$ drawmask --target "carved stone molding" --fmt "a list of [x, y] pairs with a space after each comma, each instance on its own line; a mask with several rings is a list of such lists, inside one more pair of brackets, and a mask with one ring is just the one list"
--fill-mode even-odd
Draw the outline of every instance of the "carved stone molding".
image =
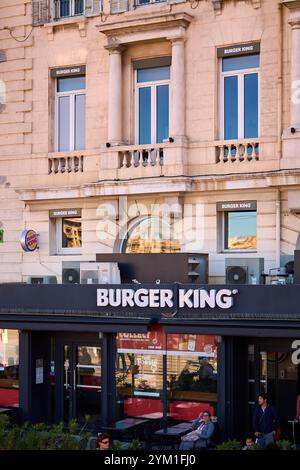
[[215, 13], [216, 14], [221, 14], [222, 12], [222, 5], [227, 1], [235, 2], [233, 3], [236, 4], [237, 2], [244, 1], [245, 3], [249, 3], [256, 9], [261, 7], [261, 0], [211, 0], [212, 2]]
[[168, 37], [183, 37], [186, 29], [194, 18], [190, 14], [184, 13], [171, 14], [170, 13], [157, 15], [135, 17], [131, 19], [125, 18], [122, 22], [121, 20], [109, 22], [96, 26], [98, 31], [106, 35], [108, 40], [108, 44], [125, 44], [136, 43], [148, 40], [159, 39], [164, 39]]

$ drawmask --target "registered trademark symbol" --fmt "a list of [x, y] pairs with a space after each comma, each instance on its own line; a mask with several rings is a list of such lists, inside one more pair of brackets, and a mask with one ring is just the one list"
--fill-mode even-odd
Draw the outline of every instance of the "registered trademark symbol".
[[237, 294], [238, 292], [237, 288], [236, 290], [235, 288], [232, 292], [233, 294]]

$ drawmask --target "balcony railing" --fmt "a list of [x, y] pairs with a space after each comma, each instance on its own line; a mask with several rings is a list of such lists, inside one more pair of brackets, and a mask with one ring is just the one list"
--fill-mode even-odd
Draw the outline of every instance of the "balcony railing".
[[132, 148], [127, 147], [126, 149], [119, 150], [119, 158], [120, 168], [132, 168], [152, 166], [152, 167], [159, 166], [163, 166], [164, 162], [164, 148], [159, 145], [146, 145], [144, 146], [141, 145], [137, 146], [132, 146]]
[[249, 140], [244, 139], [240, 141], [225, 141], [221, 144], [216, 145], [216, 163], [225, 163], [229, 162], [233, 163], [235, 162], [254, 161], [258, 161], [260, 156], [260, 145], [258, 140], [253, 139]]
[[81, 156], [77, 156], [59, 157], [60, 158], [52, 157], [48, 158], [48, 174], [55, 174], [72, 173], [83, 172], [84, 166], [84, 159], [83, 155], [79, 155]]

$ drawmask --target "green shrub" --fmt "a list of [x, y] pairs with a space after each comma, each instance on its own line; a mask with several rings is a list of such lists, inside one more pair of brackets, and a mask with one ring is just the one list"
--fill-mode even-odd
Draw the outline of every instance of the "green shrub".
[[116, 440], [115, 440], [113, 444], [113, 450], [122, 450], [122, 443], [120, 441]]
[[69, 430], [70, 434], [76, 435], [78, 432], [79, 425], [76, 419], [74, 419], [69, 422]]
[[240, 441], [233, 439], [235, 440], [229, 440], [217, 445], [216, 448], [218, 450], [241, 450], [241, 445]]
[[9, 427], [10, 423], [10, 419], [8, 415], [4, 414], [1, 414], [0, 417], [0, 430], [5, 430]]
[[278, 446], [280, 450], [290, 450], [294, 447], [292, 447], [292, 443], [288, 440], [278, 440], [277, 442], [276, 440], [276, 445]]
[[140, 450], [141, 448], [141, 444], [138, 439], [134, 439], [130, 445], [128, 449], [129, 450]]

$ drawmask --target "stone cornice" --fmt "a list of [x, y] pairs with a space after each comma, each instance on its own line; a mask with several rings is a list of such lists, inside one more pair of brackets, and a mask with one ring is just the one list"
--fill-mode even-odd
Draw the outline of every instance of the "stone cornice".
[[121, 195], [146, 194], [189, 193], [196, 191], [203, 191], [246, 190], [271, 189], [282, 187], [300, 187], [300, 168], [291, 170], [281, 170], [266, 172], [237, 174], [217, 175], [197, 175], [191, 176], [140, 178], [132, 180], [106, 180], [74, 186], [56, 187], [16, 188], [15, 190], [19, 195], [20, 200], [27, 202], [40, 202], [50, 200], [59, 200], [98, 197], [115, 197]]
[[98, 31], [106, 35], [108, 39], [108, 43], [117, 42], [121, 44], [140, 42], [140, 41], [158, 38], [165, 38], [176, 31], [178, 36], [184, 36], [184, 32], [194, 18], [187, 13], [176, 13], [172, 14], [168, 13], [162, 13], [157, 15], [145, 16], [134, 16], [130, 18], [127, 15], [124, 20], [115, 21], [110, 23], [101, 24], [96, 26]]
[[282, 4], [284, 5], [291, 10], [299, 9], [300, 11], [300, 0], [282, 0]]

